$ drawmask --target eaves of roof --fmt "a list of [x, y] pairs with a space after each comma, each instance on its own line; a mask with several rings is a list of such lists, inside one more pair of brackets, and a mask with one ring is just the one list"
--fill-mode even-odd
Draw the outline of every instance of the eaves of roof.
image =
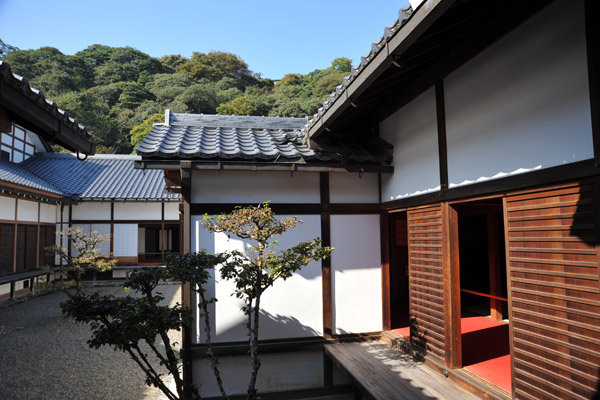
[[303, 130], [311, 138], [315, 138], [327, 129], [328, 122], [334, 119], [347, 109], [353, 106], [355, 99], [368, 88], [370, 84], [394, 63], [396, 58], [404, 51], [434, 22], [453, 4], [456, 0], [426, 0], [415, 11], [409, 6], [400, 10], [398, 20], [393, 24], [385, 28], [383, 37], [372, 44], [371, 51], [361, 58], [361, 63], [357, 67], [353, 67], [351, 72], [329, 97]]
[[9, 111], [14, 121], [38, 134], [46, 140], [56, 143], [72, 151], [87, 154], [94, 154], [95, 150], [91, 135], [84, 126], [80, 124], [65, 111], [59, 108], [56, 103], [46, 98], [42, 91], [31, 87], [26, 79], [12, 72], [9, 64], [0, 60], [0, 106]]

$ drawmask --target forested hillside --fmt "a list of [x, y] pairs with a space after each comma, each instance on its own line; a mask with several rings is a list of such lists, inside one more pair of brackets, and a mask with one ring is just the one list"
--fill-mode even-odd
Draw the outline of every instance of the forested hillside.
[[249, 70], [248, 65], [238, 56], [226, 52], [194, 53], [190, 59], [179, 55], [166, 55], [158, 59], [130, 47], [118, 48], [101, 45], [93, 45], [72, 55], [65, 55], [55, 48], [45, 47], [34, 50], [20, 50], [4, 43], [0, 38], [0, 58], [11, 65], [12, 71], [27, 78], [32, 86], [42, 90], [47, 97], [55, 101], [88, 128], [97, 139], [97, 152], [118, 153], [129, 153], [156, 121], [163, 121], [165, 108], [174, 112], [252, 115], [289, 116], [301, 117], [313, 115], [327, 97], [350, 71], [352, 61], [344, 57], [335, 59], [329, 68], [304, 75], [288, 74], [279, 82], [261, 78], [260, 74]]

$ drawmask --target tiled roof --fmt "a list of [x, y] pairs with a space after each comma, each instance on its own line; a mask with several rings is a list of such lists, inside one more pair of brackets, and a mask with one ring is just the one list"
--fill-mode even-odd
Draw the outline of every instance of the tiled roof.
[[18, 165], [56, 188], [64, 195], [80, 200], [105, 199], [128, 200], [175, 200], [179, 198], [178, 194], [166, 193], [163, 170], [140, 170], [134, 168], [134, 161], [140, 160], [140, 157], [132, 155], [99, 155], [91, 156], [84, 160], [78, 160], [75, 155], [62, 153], [40, 153]]
[[331, 159], [330, 155], [322, 154], [311, 149], [303, 143], [301, 130], [307, 123], [307, 118], [258, 117], [170, 113], [169, 124], [155, 124], [151, 131], [137, 149], [138, 154], [148, 157], [199, 159], [246, 159], [290, 161], [317, 159], [322, 160]]
[[317, 112], [302, 131], [308, 131], [323, 115], [327, 110], [342, 94], [365, 68], [377, 55], [386, 45], [390, 40], [402, 27], [412, 15], [413, 9], [409, 6], [400, 9], [398, 19], [391, 25], [385, 27], [383, 37], [377, 41], [373, 42], [370, 51], [362, 57], [359, 65], [351, 68], [351, 73], [344, 78], [343, 83], [337, 86], [335, 92], [331, 93], [329, 99], [325, 100], [322, 107], [319, 108]]
[[88, 142], [92, 142], [92, 135], [87, 131], [86, 127], [82, 125], [65, 111], [59, 108], [55, 102], [45, 97], [42, 91], [30, 86], [27, 79], [12, 72], [9, 64], [0, 60], [0, 80], [3, 84], [7, 84], [13, 87], [25, 95], [29, 99], [35, 103], [41, 108], [45, 110], [83, 139]]
[[4, 160], [0, 160], [0, 181], [2, 181], [52, 193], [57, 194], [62, 194], [62, 192], [55, 186], [29, 171], [20, 164], [9, 162]]

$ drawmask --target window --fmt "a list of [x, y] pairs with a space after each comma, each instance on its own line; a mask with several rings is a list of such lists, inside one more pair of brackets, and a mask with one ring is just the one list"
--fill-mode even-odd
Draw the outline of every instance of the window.
[[0, 158], [17, 163], [24, 161], [35, 154], [35, 148], [30, 136], [32, 133], [28, 132], [24, 129], [13, 123], [12, 127], [12, 131], [8, 133], [2, 133], [1, 136]]

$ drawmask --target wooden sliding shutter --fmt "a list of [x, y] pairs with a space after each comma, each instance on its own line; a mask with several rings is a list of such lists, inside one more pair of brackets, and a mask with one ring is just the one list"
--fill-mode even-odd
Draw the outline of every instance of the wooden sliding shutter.
[[506, 197], [504, 207], [507, 241], [508, 286], [511, 311], [513, 380], [515, 398], [542, 398], [589, 399], [598, 388], [598, 376], [600, 365], [600, 314], [599, 277], [596, 227], [593, 220], [598, 217], [594, 184], [589, 184]]
[[444, 308], [444, 276], [442, 242], [442, 216], [441, 205], [408, 211], [409, 280], [411, 327], [411, 341], [425, 349], [427, 357], [434, 357], [443, 363], [445, 356]]

